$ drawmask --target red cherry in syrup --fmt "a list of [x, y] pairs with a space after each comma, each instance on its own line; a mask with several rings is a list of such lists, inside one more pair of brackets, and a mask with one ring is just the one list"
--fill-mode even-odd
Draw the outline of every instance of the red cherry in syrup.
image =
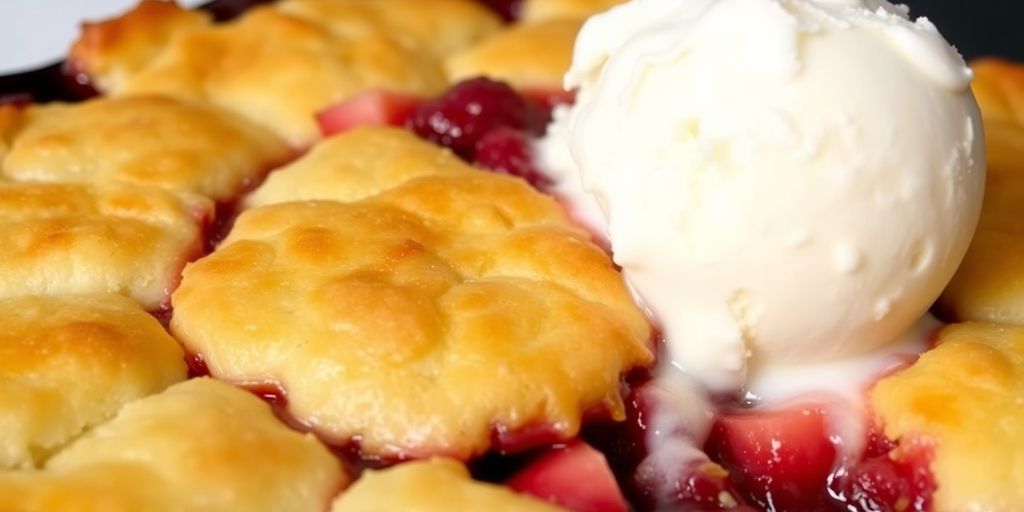
[[535, 188], [542, 190], [551, 185], [551, 179], [536, 168], [530, 139], [523, 131], [506, 128], [498, 128], [488, 133], [477, 143], [474, 162], [478, 166], [486, 168], [498, 173], [511, 175], [524, 179]]
[[449, 148], [466, 160], [472, 160], [478, 142], [491, 131], [503, 127], [518, 129], [536, 128], [541, 123], [536, 120], [532, 105], [507, 84], [482, 77], [478, 77], [458, 83], [438, 98], [421, 103], [414, 110], [406, 123], [407, 127], [422, 138]]
[[[715, 510], [754, 511], [745, 507], [725, 470], [705, 457], [693, 457], [693, 451], [702, 441], [696, 433], [690, 431], [687, 417], [691, 412], [677, 409], [670, 394], [651, 382], [633, 388], [626, 400], [626, 421], [593, 426], [588, 428], [587, 439], [606, 453], [627, 496], [638, 510], [677, 511], [711, 511]], [[678, 450], [680, 460], [690, 460], [685, 463], [671, 464], [674, 455], [666, 451]], [[649, 443], [655, 437], [660, 438], [656, 447]]]
[[894, 448], [889, 452], [871, 456], [870, 450], [867, 458], [852, 467], [833, 487], [845, 500], [848, 510], [887, 512], [923, 512], [931, 509], [932, 496], [937, 488], [930, 471], [931, 449], [925, 445], [912, 445], [908, 448]]

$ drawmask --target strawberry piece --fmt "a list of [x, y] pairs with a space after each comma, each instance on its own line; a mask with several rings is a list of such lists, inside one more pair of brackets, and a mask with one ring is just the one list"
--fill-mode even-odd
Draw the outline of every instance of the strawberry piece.
[[604, 456], [586, 443], [577, 440], [562, 448], [549, 451], [543, 454], [509, 479], [505, 484], [513, 489], [579, 512], [627, 512], [627, 505]]
[[382, 90], [370, 90], [331, 106], [317, 113], [315, 117], [322, 134], [326, 137], [341, 133], [359, 126], [402, 126], [422, 100], [414, 96]]
[[826, 488], [830, 476], [835, 468], [837, 449], [829, 439], [825, 424], [826, 415], [822, 408], [811, 404], [774, 410], [728, 414], [721, 417], [716, 421], [707, 444], [708, 453], [728, 468], [738, 489], [746, 495], [750, 502], [769, 510], [821, 510], [834, 503], [827, 497]]

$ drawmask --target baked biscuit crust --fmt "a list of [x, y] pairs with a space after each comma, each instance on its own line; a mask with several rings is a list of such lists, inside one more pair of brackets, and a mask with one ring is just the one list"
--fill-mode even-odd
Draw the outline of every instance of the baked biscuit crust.
[[209, 14], [201, 11], [182, 9], [174, 1], [156, 0], [142, 0], [136, 7], [119, 17], [104, 21], [83, 23], [80, 36], [70, 49], [68, 60], [73, 69], [88, 74], [97, 89], [107, 91], [117, 88], [129, 77], [143, 68], [157, 55], [172, 36], [180, 32], [209, 25], [211, 21]]
[[115, 294], [100, 295], [29, 296], [0, 300], [0, 372], [0, 424], [4, 426], [0, 444], [0, 469], [27, 469], [39, 466], [53, 453], [91, 427], [110, 418], [126, 403], [160, 391], [174, 383], [185, 379], [187, 372], [181, 347], [154, 318], [129, 299]]
[[651, 362], [650, 328], [606, 255], [566, 221], [558, 204], [516, 179], [481, 172], [471, 176], [417, 178], [380, 195], [350, 204], [323, 201], [286, 203], [247, 210], [238, 219], [230, 235], [214, 253], [189, 266], [173, 299], [175, 314], [170, 328], [189, 350], [201, 354], [213, 375], [239, 383], [279, 383], [287, 393], [289, 413], [316, 431], [339, 442], [357, 441], [365, 455], [389, 457], [423, 457], [441, 453], [462, 459], [481, 453], [520, 431], [539, 428], [552, 432], [547, 440], [568, 439], [578, 432], [584, 413], [601, 410], [620, 420], [624, 413], [619, 387], [621, 373]]
[[440, 58], [500, 27], [497, 17], [470, 0], [382, 0], [374, 2], [355, 0], [292, 0], [251, 9], [237, 21], [213, 25], [189, 18], [178, 8], [150, 1], [117, 19], [88, 26], [72, 55], [109, 95], [156, 94], [215, 104], [276, 132], [295, 147], [305, 147], [320, 136], [312, 115], [319, 110], [367, 89], [380, 88], [424, 96], [439, 93], [446, 84]]
[[212, 205], [205, 198], [125, 185], [86, 185], [0, 182], [0, 252], [0, 298], [34, 294], [60, 294], [114, 292], [129, 296], [151, 311], [159, 309], [166, 302], [169, 292], [176, 285], [180, 270], [187, 261], [199, 255], [203, 244], [202, 227], [212, 215]]
[[975, 78], [972, 86], [982, 112], [987, 146], [988, 170], [986, 177], [986, 193], [977, 230], [963, 262], [939, 301], [939, 307], [953, 318], [964, 321], [983, 321], [1024, 325], [1024, 267], [1020, 263], [1024, 250], [1024, 65], [988, 58], [974, 63]]
[[[979, 323], [949, 325], [941, 331], [937, 346], [924, 354], [914, 365], [880, 381], [871, 392], [871, 402], [888, 438], [899, 440], [902, 446], [923, 444], [933, 449], [932, 471], [938, 487], [934, 503], [935, 510], [957, 511], [961, 510], [1016, 511], [1024, 501], [1024, 450], [1020, 434], [1024, 431], [1024, 411], [1020, 403], [1024, 390], [1024, 328]], [[893, 454], [899, 458], [900, 447]]]
[[450, 80], [454, 82], [481, 75], [504, 81], [521, 90], [561, 90], [563, 78], [571, 63], [576, 35], [584, 20], [571, 18], [550, 20], [529, 24], [513, 25], [464, 50], [451, 55], [444, 63]]
[[324, 510], [349, 479], [329, 450], [311, 436], [292, 431], [279, 422], [266, 404], [246, 391], [209, 379], [195, 379], [173, 386], [162, 393], [126, 405], [115, 419], [93, 430], [50, 459], [41, 471], [0, 473], [0, 509], [14, 512], [107, 511], [272, 511], [276, 512]]
[[430, 57], [441, 58], [478, 40], [490, 33], [499, 29], [501, 22], [497, 16], [475, 0], [373, 0], [285, 0], [276, 5], [281, 11], [324, 26], [341, 37], [356, 38], [384, 34], [392, 36], [401, 44], [413, 51], [424, 52]]
[[50, 105], [29, 107], [14, 138], [9, 153], [0, 162], [3, 175], [15, 181], [28, 181], [96, 183], [121, 182], [198, 193], [219, 201], [227, 201], [265, 173], [267, 169], [291, 156], [291, 150], [273, 134], [232, 115], [206, 106], [157, 97], [103, 98], [72, 105]]
[[497, 485], [473, 481], [463, 465], [451, 459], [432, 458], [428, 460], [405, 463], [382, 471], [371, 471], [364, 474], [357, 483], [335, 501], [332, 512], [343, 512], [415, 511], [423, 512], [476, 511], [503, 512], [557, 512], [563, 509]]
[[422, 140], [405, 129], [382, 127], [360, 127], [323, 141], [298, 160], [273, 172], [268, 178], [244, 203], [247, 208], [290, 201], [323, 199], [347, 202], [355, 201], [389, 189], [416, 177], [428, 175], [466, 175], [479, 172], [448, 151]]

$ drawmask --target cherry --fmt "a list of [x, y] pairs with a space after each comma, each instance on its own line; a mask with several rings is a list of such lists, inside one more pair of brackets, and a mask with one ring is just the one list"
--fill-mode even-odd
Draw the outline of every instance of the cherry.
[[532, 149], [529, 138], [523, 131], [507, 128], [499, 128], [487, 133], [476, 145], [474, 164], [502, 174], [506, 174], [522, 178], [536, 188], [542, 190], [551, 185], [552, 181], [535, 167]]
[[[667, 392], [652, 381], [633, 389], [626, 399], [626, 421], [590, 427], [587, 433], [588, 439], [606, 453], [627, 496], [639, 510], [729, 510], [740, 511], [753, 510], [745, 507], [729, 478], [728, 472], [702, 455], [696, 455], [695, 451], [702, 441], [702, 436], [690, 430], [688, 415], [693, 412], [679, 409], [679, 404], [673, 403], [671, 392]], [[656, 448], [649, 443], [654, 437], [658, 439]], [[673, 465], [672, 460], [689, 461]]]
[[210, 372], [206, 363], [202, 355], [197, 353], [187, 353], [185, 357], [185, 361], [188, 368], [188, 374], [189, 378], [210, 376]]
[[539, 88], [524, 89], [520, 93], [533, 104], [538, 117], [537, 121], [541, 128], [535, 134], [542, 135], [546, 132], [546, 128], [551, 121], [553, 116], [553, 109], [561, 105], [571, 105], [575, 102], [576, 90], [568, 91], [560, 89]]
[[541, 124], [533, 110], [532, 105], [507, 84], [482, 77], [478, 77], [458, 83], [438, 98], [421, 103], [415, 108], [405, 125], [420, 137], [451, 149], [466, 160], [472, 160], [478, 142], [489, 132], [501, 127], [517, 129], [536, 129]]
[[930, 453], [929, 448], [922, 446], [913, 446], [909, 449], [897, 448], [888, 453], [881, 454], [858, 463], [839, 479], [839, 493], [847, 504], [850, 510], [888, 512], [921, 512], [931, 509], [931, 502], [936, 486], [929, 469]]

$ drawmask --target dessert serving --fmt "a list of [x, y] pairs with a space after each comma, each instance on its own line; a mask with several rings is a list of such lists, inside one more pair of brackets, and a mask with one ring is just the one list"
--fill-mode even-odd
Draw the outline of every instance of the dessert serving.
[[930, 22], [884, 0], [286, 0], [257, 2], [228, 16], [223, 0], [195, 12], [161, 0], [145, 0], [118, 18], [87, 21], [65, 64], [65, 102], [28, 101], [64, 86], [0, 92], [0, 232], [7, 234], [0, 265], [0, 450], [0, 510], [353, 511], [541, 510], [925, 511], [1014, 511], [1024, 507], [1024, 409], [1024, 336], [1020, 287], [1024, 182], [1024, 65], [987, 58], [967, 65]]

